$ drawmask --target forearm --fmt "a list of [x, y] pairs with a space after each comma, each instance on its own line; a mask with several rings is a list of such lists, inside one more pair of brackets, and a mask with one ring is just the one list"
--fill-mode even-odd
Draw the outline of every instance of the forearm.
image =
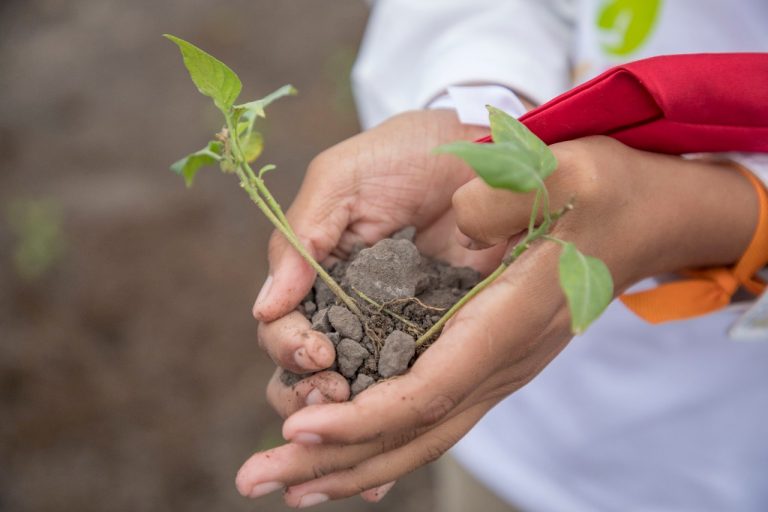
[[648, 206], [648, 215], [652, 220], [652, 224], [642, 223], [648, 229], [655, 229], [657, 257], [655, 262], [650, 260], [648, 276], [683, 269], [734, 264], [746, 250], [756, 227], [758, 215], [758, 203], [754, 189], [745, 176], [730, 164], [699, 160], [686, 160], [680, 157], [660, 155], [638, 151], [633, 176], [644, 181], [646, 186], [637, 187], [639, 201]]

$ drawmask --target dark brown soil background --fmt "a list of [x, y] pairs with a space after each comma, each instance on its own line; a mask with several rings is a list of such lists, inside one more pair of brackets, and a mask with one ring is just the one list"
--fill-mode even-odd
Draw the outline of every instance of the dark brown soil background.
[[[269, 177], [274, 193], [288, 205], [312, 156], [358, 130], [347, 77], [368, 14], [363, 0], [229, 0], [213, 2], [200, 0], [0, 0], [0, 512], [276, 511], [285, 509], [278, 495], [254, 502], [238, 497], [233, 483], [236, 470], [251, 452], [278, 444], [281, 421], [264, 401], [264, 389], [273, 367], [258, 349], [250, 306], [264, 277], [268, 226], [231, 178], [206, 171], [190, 191], [166, 167], [176, 158], [203, 145], [220, 122], [215, 111], [195, 90], [183, 70], [177, 50], [159, 35], [166, 31], [191, 40], [231, 64], [244, 79], [244, 99], [256, 98], [289, 81], [300, 89], [300, 97], [279, 102], [270, 112], [264, 161], [279, 165]], [[400, 482], [381, 505], [368, 505], [357, 498], [317, 508], [344, 512], [375, 510], [423, 511], [432, 509], [430, 475], [423, 470]]]

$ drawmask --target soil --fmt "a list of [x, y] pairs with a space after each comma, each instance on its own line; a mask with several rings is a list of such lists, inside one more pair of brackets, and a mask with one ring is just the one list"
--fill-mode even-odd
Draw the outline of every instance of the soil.
[[[416, 347], [416, 340], [438, 321], [444, 312], [480, 281], [480, 273], [468, 267], [455, 267], [420, 254], [412, 240], [415, 233], [414, 228], [407, 228], [371, 246], [354, 252], [348, 261], [338, 261], [328, 271], [360, 305], [363, 315], [360, 319], [344, 305], [319, 278], [299, 309], [312, 322], [312, 328], [326, 334], [336, 348], [336, 363], [329, 369], [343, 375], [349, 382], [353, 397], [377, 382], [405, 373], [415, 360], [427, 348], [428, 343]], [[285, 384], [292, 385], [305, 376], [284, 372], [282, 377]]]

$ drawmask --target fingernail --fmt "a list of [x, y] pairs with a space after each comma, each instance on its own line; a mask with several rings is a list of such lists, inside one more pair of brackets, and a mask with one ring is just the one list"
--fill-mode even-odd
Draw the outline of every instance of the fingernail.
[[307, 395], [305, 401], [306, 405], [315, 405], [325, 403], [324, 395], [318, 390], [320, 389], [315, 388]]
[[382, 485], [376, 488], [371, 491], [372, 498], [377, 502], [384, 498], [386, 494], [390, 491], [393, 486], [395, 485], [396, 481], [393, 481]]
[[329, 496], [325, 494], [321, 493], [311, 493], [301, 497], [299, 501], [298, 508], [304, 508], [316, 505], [325, 502], [329, 500]]
[[264, 482], [266, 483], [257, 484], [254, 486], [249, 494], [249, 498], [257, 498], [283, 488], [285, 484], [278, 482]]
[[297, 432], [289, 441], [301, 444], [314, 445], [322, 443], [322, 438], [317, 434], [305, 432]]
[[273, 280], [272, 275], [269, 275], [266, 279], [260, 291], [254, 304], [254, 314], [258, 314], [258, 311], [262, 305], [266, 302]]
[[455, 234], [455, 238], [459, 245], [465, 248], [470, 249], [473, 242], [473, 240], [460, 231], [456, 230], [454, 234]]
[[296, 364], [300, 367], [304, 369], [310, 370], [315, 369], [315, 365], [313, 361], [308, 357], [307, 352], [305, 347], [301, 347], [294, 351], [293, 357]]

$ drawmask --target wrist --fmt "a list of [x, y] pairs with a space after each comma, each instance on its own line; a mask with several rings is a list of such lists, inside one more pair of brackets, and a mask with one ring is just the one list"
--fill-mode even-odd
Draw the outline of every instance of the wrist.
[[648, 201], [645, 206], [652, 224], [647, 227], [656, 231], [658, 235], [654, 250], [659, 255], [650, 276], [685, 269], [731, 265], [738, 261], [747, 248], [756, 227], [758, 216], [758, 204], [754, 189], [745, 176], [730, 164], [700, 160], [686, 160], [679, 157], [645, 153], [636, 163], [640, 166], [638, 176], [649, 184], [644, 192]]

